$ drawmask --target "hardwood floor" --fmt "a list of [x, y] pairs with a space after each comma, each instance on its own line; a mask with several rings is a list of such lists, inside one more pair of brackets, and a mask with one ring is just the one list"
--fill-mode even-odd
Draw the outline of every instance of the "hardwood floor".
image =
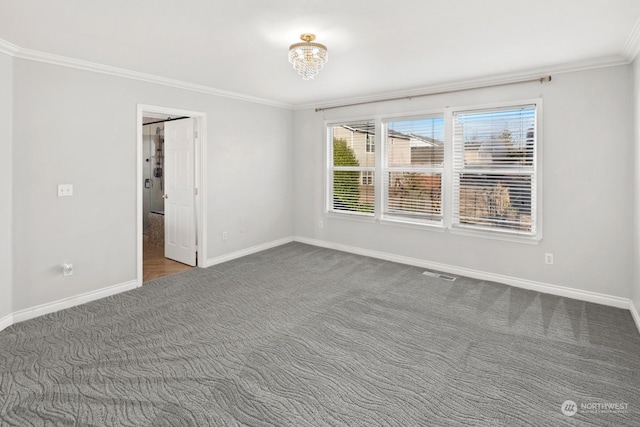
[[143, 282], [145, 282], [162, 277], [173, 274], [193, 268], [192, 267], [164, 257], [164, 247], [152, 245], [148, 243], [148, 236], [144, 235], [143, 238]]

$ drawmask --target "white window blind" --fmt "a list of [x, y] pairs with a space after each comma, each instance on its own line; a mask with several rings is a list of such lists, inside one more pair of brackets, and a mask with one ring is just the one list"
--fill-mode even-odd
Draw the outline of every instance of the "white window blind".
[[498, 109], [453, 112], [454, 131], [453, 136], [453, 182], [454, 210], [452, 223], [454, 227], [480, 229], [532, 236], [536, 234], [536, 153], [537, 149], [536, 126], [536, 105], [525, 105]]
[[383, 217], [413, 221], [442, 223], [442, 177], [444, 166], [444, 116], [387, 121], [384, 126], [385, 132], [383, 170]]
[[375, 189], [375, 151], [373, 147], [375, 139], [375, 121], [364, 121], [362, 122], [329, 125], [327, 134], [330, 151], [329, 170], [329, 180], [328, 185], [330, 189], [328, 205], [330, 211], [345, 213], [353, 213], [373, 216], [374, 211]]

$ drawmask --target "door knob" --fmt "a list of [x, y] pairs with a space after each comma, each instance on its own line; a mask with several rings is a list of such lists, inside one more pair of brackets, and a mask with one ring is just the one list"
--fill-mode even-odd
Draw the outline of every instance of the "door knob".
[[168, 195], [167, 194], [163, 194], [162, 197], [164, 199], [168, 199]]

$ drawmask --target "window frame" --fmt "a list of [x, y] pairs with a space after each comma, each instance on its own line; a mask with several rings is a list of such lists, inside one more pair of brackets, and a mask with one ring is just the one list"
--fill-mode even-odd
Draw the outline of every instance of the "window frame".
[[[443, 228], [445, 215], [444, 202], [444, 187], [446, 168], [446, 154], [443, 152], [443, 161], [441, 167], [429, 166], [407, 166], [401, 167], [393, 166], [389, 166], [389, 152], [388, 148], [389, 140], [388, 124], [392, 122], [398, 122], [415, 120], [442, 119], [445, 132], [443, 136], [444, 152], [446, 152], [446, 129], [447, 125], [445, 111], [441, 111], [415, 115], [416, 114], [381, 118], [381, 147], [382, 156], [380, 169], [381, 181], [381, 208], [379, 215], [381, 221]], [[440, 206], [441, 212], [438, 219], [430, 218], [426, 216], [423, 218], [408, 215], [396, 214], [389, 212], [389, 188], [391, 184], [388, 180], [387, 175], [392, 172], [401, 172], [433, 174], [440, 174]]]
[[[333, 128], [339, 126], [349, 127], [349, 125], [360, 124], [367, 122], [371, 122], [374, 126], [374, 138], [378, 131], [377, 118], [366, 117], [368, 118], [342, 120], [336, 121], [325, 122], [326, 160], [326, 168], [325, 213], [342, 217], [349, 217], [361, 219], [374, 219], [376, 212], [376, 202], [377, 198], [376, 189], [377, 187], [376, 182], [377, 154], [373, 166], [334, 166], [334, 146], [333, 142], [334, 136]], [[359, 186], [362, 185], [362, 172], [369, 172], [373, 173], [373, 212], [360, 212], [352, 210], [335, 209], [334, 198], [334, 175], [333, 173], [337, 171], [345, 171], [360, 172], [358, 179]], [[365, 154], [372, 154], [366, 152], [366, 142], [369, 138], [365, 136]]]
[[[391, 114], [379, 114], [364, 117], [324, 120], [325, 148], [325, 216], [388, 225], [396, 227], [405, 227], [422, 230], [426, 230], [480, 238], [536, 245], [543, 239], [543, 178], [542, 174], [543, 144], [543, 98], [531, 98], [489, 103], [461, 105]], [[535, 201], [532, 205], [532, 220], [535, 224], [535, 233], [531, 235], [514, 233], [504, 229], [487, 229], [471, 227], [460, 227], [453, 224], [454, 210], [454, 113], [482, 110], [517, 108], [526, 105], [535, 105], [535, 131], [534, 168], [533, 177], [535, 184]], [[442, 221], [428, 221], [412, 218], [402, 218], [384, 214], [385, 192], [383, 178], [385, 171], [384, 164], [386, 153], [386, 122], [434, 117], [444, 115], [444, 159], [441, 182], [441, 197]], [[373, 167], [358, 167], [361, 172], [366, 171], [373, 172], [374, 209], [372, 213], [366, 213], [333, 209], [333, 134], [330, 127], [365, 122], [374, 122], [375, 134], [374, 138], [380, 142], [375, 150], [375, 162]]]
[[375, 183], [374, 177], [375, 173], [371, 171], [362, 171], [361, 174], [361, 185], [366, 186], [373, 186]]
[[[532, 244], [538, 244], [542, 239], [542, 203], [543, 199], [542, 188], [542, 128], [543, 110], [541, 98], [535, 98], [477, 105], [459, 106], [447, 108], [447, 116], [450, 121], [450, 131], [449, 148], [451, 152], [451, 164], [449, 172], [451, 182], [449, 190], [450, 191], [449, 202], [451, 206], [451, 213], [448, 218], [449, 222], [448, 227], [451, 234], [472, 236], [500, 240]], [[463, 225], [454, 222], [457, 207], [455, 203], [454, 189], [456, 185], [455, 152], [455, 124], [454, 120], [455, 114], [464, 113], [485, 112], [523, 108], [527, 106], [534, 106], [535, 111], [534, 130], [535, 141], [533, 155], [532, 188], [532, 203], [531, 208], [532, 223], [535, 230], [531, 233], [525, 233], [514, 231], [504, 228], [491, 228], [473, 225]], [[499, 171], [504, 174], [504, 170]]]
[[365, 152], [368, 153], [375, 153], [375, 137], [376, 135], [367, 134], [366, 136], [365, 143]]

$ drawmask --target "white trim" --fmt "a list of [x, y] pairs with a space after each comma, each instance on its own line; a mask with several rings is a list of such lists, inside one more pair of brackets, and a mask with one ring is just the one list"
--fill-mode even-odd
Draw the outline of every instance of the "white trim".
[[13, 313], [13, 323], [16, 323], [61, 310], [96, 300], [123, 292], [134, 289], [139, 286], [139, 282], [135, 281], [122, 283], [97, 290], [43, 304]]
[[640, 52], [640, 19], [638, 19], [627, 41], [624, 46], [623, 55], [629, 62], [633, 62]]
[[639, 332], [640, 332], [640, 314], [637, 309], [635, 305], [633, 300], [630, 300], [630, 305], [629, 309], [630, 311], [636, 326]]
[[16, 56], [17, 52], [19, 51], [19, 47], [6, 41], [2, 39], [0, 39], [0, 53], [3, 53], [12, 56]]
[[[298, 236], [294, 236], [277, 240], [207, 260], [206, 266], [208, 267], [295, 241], [319, 247], [327, 248], [385, 260], [478, 279], [498, 282], [517, 287], [554, 295], [586, 301], [629, 310], [640, 333], [640, 315], [633, 301], [629, 299], [522, 279], [438, 263], [383, 252], [364, 249], [346, 245]], [[139, 281], [130, 281], [45, 304], [11, 313], [0, 319], [0, 332], [15, 323], [26, 320], [130, 290], [142, 285]]]
[[19, 58], [93, 72], [148, 82], [211, 95], [240, 100], [254, 103], [267, 105], [280, 108], [291, 109], [291, 105], [286, 103], [219, 89], [211, 87], [145, 73], [101, 64], [68, 57], [18, 47], [0, 39], [0, 51]]
[[[483, 77], [436, 84], [413, 89], [408, 91], [385, 92], [365, 97], [356, 97], [336, 99], [323, 103], [323, 107], [329, 107], [347, 103], [378, 101], [382, 99], [406, 96], [451, 90], [459, 90], [474, 89], [479, 86], [495, 84], [506, 84], [516, 81], [529, 78], [538, 78], [544, 74], [558, 74], [621, 65], [627, 65], [631, 63], [640, 49], [640, 20], [626, 43], [624, 50], [624, 55], [617, 55], [561, 64], [522, 71], [498, 74], [490, 77]], [[0, 39], [0, 53], [4, 53], [18, 58], [57, 65], [158, 84], [201, 93], [293, 110], [302, 110], [317, 107], [317, 102], [302, 104], [290, 104], [214, 88], [182, 81], [106, 65], [23, 48]]]
[[516, 287], [559, 296], [625, 309], [630, 309], [631, 300], [624, 298], [598, 293], [523, 279], [445, 264], [427, 261], [420, 259], [372, 250], [298, 236], [294, 236], [294, 241], [312, 245], [370, 257], [424, 268], [467, 277], [501, 283]]
[[143, 155], [143, 117], [144, 111], [143, 106], [137, 104], [136, 121], [136, 179], [135, 183], [136, 193], [136, 216], [135, 220], [136, 240], [136, 279], [138, 283], [143, 284], [143, 232], [144, 228], [142, 215], [143, 211], [143, 180], [144, 178], [142, 161]]
[[208, 246], [206, 237], [208, 234], [208, 190], [207, 167], [208, 163], [207, 150], [207, 131], [208, 127], [207, 120], [207, 114], [203, 114], [197, 121], [198, 125], [195, 150], [196, 156], [195, 160], [196, 164], [196, 208], [197, 212], [196, 225], [197, 229], [196, 233], [197, 239], [196, 243], [197, 247], [197, 261], [198, 265], [206, 265], [207, 261]]
[[[450, 190], [451, 208], [451, 216], [447, 222], [451, 234], [455, 234], [527, 244], [538, 245], [543, 237], [543, 167], [542, 163], [543, 155], [543, 101], [541, 97], [537, 98], [473, 105], [447, 107], [444, 114], [452, 121], [456, 114], [464, 114], [482, 111], [492, 112], [492, 110], [515, 109], [533, 105], [535, 113], [534, 129], [535, 141], [535, 151], [533, 172], [522, 172], [515, 169], [514, 173], [526, 173], [535, 178], [532, 182], [535, 189], [535, 202], [531, 207], [532, 211], [531, 215], [535, 225], [535, 234], [521, 234], [499, 229], [494, 230], [477, 226], [467, 226], [455, 223], [454, 219], [455, 209], [454, 191], [456, 170], [455, 165], [455, 131], [449, 140], [453, 156], [450, 170], [451, 186]], [[452, 122], [448, 126], [453, 127]]]
[[539, 245], [542, 240], [542, 237], [537, 235], [529, 235], [513, 233], [509, 233], [508, 231], [477, 228], [470, 227], [466, 228], [463, 226], [456, 225], [449, 228], [450, 234], [489, 239], [493, 240], [497, 240], [515, 243], [520, 243], [532, 245]]
[[442, 221], [438, 222], [434, 221], [423, 220], [423, 221], [412, 219], [406, 219], [400, 218], [396, 219], [393, 215], [383, 215], [377, 222], [381, 225], [387, 225], [397, 227], [411, 228], [411, 229], [432, 231], [437, 232], [443, 232], [446, 230], [443, 225]]
[[350, 211], [344, 211], [344, 212], [337, 210], [327, 210], [325, 213], [325, 217], [330, 218], [336, 218], [356, 221], [370, 223], [374, 223], [378, 222], [378, 221], [373, 214], [368, 214]]
[[249, 255], [269, 249], [289, 243], [293, 241], [293, 237], [287, 237], [280, 239], [276, 240], [241, 250], [209, 259], [206, 264], [206, 267], [210, 267], [219, 264]]
[[553, 75], [628, 64], [632, 62], [619, 55], [611, 56], [544, 67], [523, 71], [497, 74], [486, 77], [473, 78], [430, 85], [403, 91], [389, 92], [383, 92], [368, 96], [336, 99], [323, 102], [321, 106], [316, 102], [294, 105], [292, 110], [302, 110], [320, 107], [324, 108], [336, 107], [345, 104], [375, 102], [382, 102], [386, 99], [408, 97], [451, 91], [458, 91], [480, 89], [484, 86], [511, 84], [524, 80], [537, 79], [544, 75]]
[[0, 331], [1, 331], [12, 325], [14, 323], [13, 314], [14, 313], [10, 313], [4, 317], [0, 320]]
[[136, 120], [136, 183], [136, 240], [137, 282], [143, 284], [143, 237], [143, 191], [142, 187], [143, 177], [143, 138], [142, 131], [144, 114], [155, 113], [173, 116], [187, 116], [196, 119], [198, 131], [194, 160], [196, 166], [195, 188], [197, 189], [196, 202], [198, 209], [196, 217], [197, 265], [201, 267], [207, 264], [207, 242], [206, 238], [207, 228], [207, 182], [205, 178], [207, 174], [206, 150], [207, 144], [207, 113], [180, 109], [142, 104], [138, 104]]

